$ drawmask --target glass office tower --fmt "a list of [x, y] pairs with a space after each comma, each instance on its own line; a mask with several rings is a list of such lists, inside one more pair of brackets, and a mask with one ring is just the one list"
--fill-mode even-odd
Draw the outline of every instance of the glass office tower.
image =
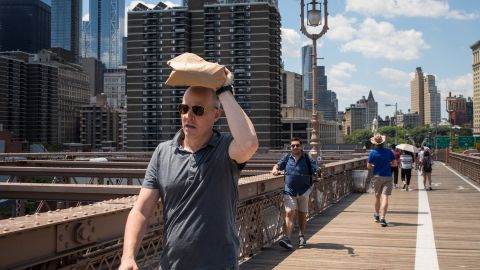
[[90, 50], [92, 55], [103, 62], [108, 69], [116, 68], [123, 64], [123, 39], [125, 31], [124, 24], [125, 0], [90, 0], [89, 5], [90, 25], [91, 45]]
[[22, 51], [30, 53], [36, 53], [42, 49], [50, 48], [50, 25], [51, 13], [50, 6], [38, 0], [0, 0], [0, 51]]
[[80, 28], [82, 8], [82, 0], [51, 0], [51, 47], [59, 47], [72, 52], [78, 63], [80, 40]]

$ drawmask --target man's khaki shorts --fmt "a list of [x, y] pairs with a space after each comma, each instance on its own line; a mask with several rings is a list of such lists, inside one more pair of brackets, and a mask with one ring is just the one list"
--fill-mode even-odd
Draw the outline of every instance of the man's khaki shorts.
[[372, 179], [373, 186], [374, 190], [376, 196], [379, 196], [381, 194], [387, 195], [391, 195], [393, 187], [392, 178], [393, 177], [374, 176]]
[[284, 198], [285, 207], [286, 209], [297, 210], [301, 212], [308, 213], [308, 206], [310, 194], [313, 188], [309, 188], [304, 194], [295, 196], [286, 195], [285, 193]]

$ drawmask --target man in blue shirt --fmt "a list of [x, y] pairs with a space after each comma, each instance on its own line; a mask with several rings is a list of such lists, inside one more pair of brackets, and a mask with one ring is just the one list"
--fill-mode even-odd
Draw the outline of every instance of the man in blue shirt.
[[376, 222], [380, 222], [381, 226], [385, 227], [388, 225], [385, 219], [388, 207], [388, 198], [391, 194], [393, 186], [391, 175], [391, 167], [398, 166], [393, 152], [389, 149], [383, 147], [386, 137], [377, 133], [369, 141], [376, 147], [369, 153], [367, 166], [368, 170], [373, 168], [373, 176], [372, 181], [375, 193], [375, 209], [374, 218]]
[[302, 247], [306, 246], [306, 241], [304, 235], [308, 210], [309, 196], [311, 192], [312, 182], [318, 167], [317, 162], [302, 151], [302, 144], [300, 138], [293, 138], [291, 141], [291, 153], [284, 156], [277, 164], [273, 166], [272, 175], [278, 175], [280, 170], [285, 170], [285, 179], [284, 198], [286, 214], [285, 217], [286, 229], [287, 227], [286, 236], [278, 243], [283, 247], [289, 250], [294, 249], [291, 240], [291, 236], [294, 224], [294, 217], [298, 212], [299, 234], [299, 246]]

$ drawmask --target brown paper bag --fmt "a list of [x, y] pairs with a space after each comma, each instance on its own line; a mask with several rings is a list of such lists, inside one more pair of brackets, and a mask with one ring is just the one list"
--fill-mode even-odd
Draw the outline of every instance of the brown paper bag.
[[215, 90], [222, 86], [226, 82], [225, 66], [209, 62], [195, 54], [191, 53], [184, 53], [168, 61], [167, 64], [173, 69], [169, 77], [165, 83], [171, 86], [200, 86], [210, 88]]

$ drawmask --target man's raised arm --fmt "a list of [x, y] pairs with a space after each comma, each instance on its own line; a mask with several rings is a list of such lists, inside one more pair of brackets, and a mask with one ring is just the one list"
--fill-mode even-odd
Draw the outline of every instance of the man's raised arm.
[[[222, 93], [218, 96], [221, 103], [227, 119], [228, 125], [233, 136], [233, 140], [229, 147], [229, 156], [239, 164], [248, 161], [254, 154], [257, 150], [259, 145], [257, 136], [252, 122], [236, 101], [233, 95], [228, 91]], [[226, 68], [227, 78], [225, 85], [232, 84], [233, 82], [233, 74]]]

